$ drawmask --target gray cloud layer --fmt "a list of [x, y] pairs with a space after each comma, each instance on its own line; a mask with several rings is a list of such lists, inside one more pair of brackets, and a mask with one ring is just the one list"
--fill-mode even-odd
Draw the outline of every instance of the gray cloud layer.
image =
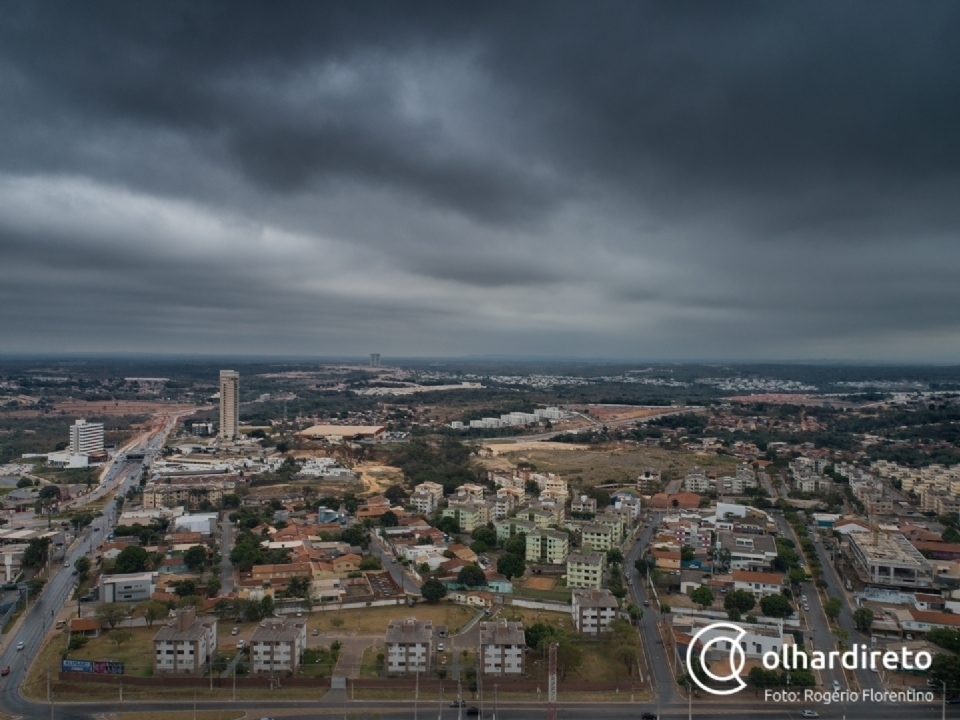
[[0, 6], [0, 351], [114, 350], [407, 355], [494, 353], [672, 358], [850, 358], [884, 360], [958, 360], [960, 112], [960, 10], [951, 3], [709, 3], [383, 4], [25, 3]]

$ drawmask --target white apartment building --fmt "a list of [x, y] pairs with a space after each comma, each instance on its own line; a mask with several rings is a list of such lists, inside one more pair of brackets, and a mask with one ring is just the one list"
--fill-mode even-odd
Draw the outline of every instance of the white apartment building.
[[567, 558], [567, 586], [571, 588], [585, 588], [600, 589], [604, 572], [604, 555], [598, 552], [593, 552], [588, 554], [580, 553], [570, 553]]
[[609, 630], [610, 623], [616, 619], [619, 608], [618, 601], [608, 589], [584, 589], [572, 591], [572, 609], [574, 625], [578, 632], [585, 635], [598, 635]]
[[494, 519], [497, 520], [508, 517], [513, 511], [523, 505], [525, 499], [525, 495], [523, 491], [512, 487], [499, 487], [494, 502]]
[[208, 668], [216, 654], [217, 648], [217, 619], [213, 617], [196, 618], [196, 608], [191, 607], [179, 611], [174, 619], [161, 628], [154, 638], [154, 675], [171, 674], [185, 674], [199, 676]]
[[438, 507], [443, 498], [443, 485], [428, 481], [415, 486], [414, 491], [411, 497], [411, 502], [418, 511], [425, 514], [433, 513]]
[[523, 676], [525, 637], [522, 623], [499, 620], [495, 622], [481, 622], [480, 627], [480, 640], [481, 666], [485, 675], [516, 676]]
[[82, 419], [77, 419], [70, 429], [69, 453], [73, 455], [88, 455], [102, 453], [104, 449], [104, 427], [102, 423], [92, 423]]
[[433, 625], [431, 620], [419, 620], [411, 616], [403, 620], [390, 620], [385, 637], [387, 672], [391, 674], [411, 674], [419, 672], [425, 674], [429, 672], [433, 650]]
[[266, 674], [295, 673], [300, 665], [303, 651], [306, 647], [306, 620], [300, 620], [272, 618], [262, 621], [254, 631], [251, 641], [251, 656], [252, 670], [254, 674]]
[[239, 372], [232, 370], [221, 370], [219, 386], [220, 392], [220, 429], [219, 436], [224, 439], [231, 440], [235, 439], [239, 433]]
[[700, 493], [704, 493], [714, 488], [714, 480], [708, 477], [703, 471], [696, 469], [687, 474], [683, 481], [683, 490], [689, 492]]

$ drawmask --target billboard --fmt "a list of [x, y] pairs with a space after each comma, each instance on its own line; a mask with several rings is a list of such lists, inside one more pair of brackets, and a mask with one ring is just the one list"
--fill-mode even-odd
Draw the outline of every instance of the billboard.
[[95, 661], [70, 659], [64, 658], [61, 662], [61, 672], [78, 672], [102, 674], [111, 674], [120, 675], [124, 674], [124, 663], [107, 660], [99, 660]]

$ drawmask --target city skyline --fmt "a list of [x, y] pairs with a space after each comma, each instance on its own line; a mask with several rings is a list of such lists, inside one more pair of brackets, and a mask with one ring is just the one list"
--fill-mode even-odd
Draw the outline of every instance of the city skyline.
[[664, 5], [653, 3], [549, 4], [284, 6], [172, 3], [143, 8], [117, 4], [88, 9], [65, 4], [11, 3], [0, 9], [0, 85], [6, 98], [0, 153], [0, 354], [134, 353], [241, 356], [404, 357], [536, 357], [708, 361], [960, 362], [958, 214], [960, 87], [956, 81], [960, 9], [949, 3]]

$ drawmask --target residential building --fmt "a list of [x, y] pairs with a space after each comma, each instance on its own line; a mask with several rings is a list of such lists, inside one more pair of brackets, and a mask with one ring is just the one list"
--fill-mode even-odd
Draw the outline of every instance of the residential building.
[[579, 514], [592, 516], [596, 514], [597, 510], [597, 500], [585, 495], [581, 495], [574, 498], [571, 504], [571, 514], [575, 516]]
[[781, 573], [755, 572], [740, 570], [734, 570], [732, 574], [734, 582], [734, 590], [746, 590], [759, 598], [781, 592], [785, 583], [785, 576]]
[[224, 494], [232, 492], [236, 485], [233, 481], [216, 480], [205, 482], [198, 479], [192, 482], [175, 482], [168, 484], [164, 482], [150, 482], [143, 488], [142, 501], [144, 509], [153, 509], [167, 507], [178, 507], [186, 505], [194, 505], [206, 500], [215, 505], [220, 503]]
[[101, 575], [99, 583], [99, 593], [100, 601], [104, 603], [121, 602], [139, 602], [150, 599], [156, 588], [157, 573], [153, 572], [127, 574]]
[[443, 498], [443, 485], [428, 481], [415, 486], [414, 491], [411, 497], [411, 504], [415, 507], [418, 512], [425, 514], [432, 514], [438, 507]]
[[468, 533], [490, 521], [492, 512], [492, 503], [474, 500], [469, 502], [451, 502], [443, 512], [443, 517], [451, 517], [455, 519], [461, 531]]
[[619, 491], [611, 496], [612, 507], [618, 511], [627, 513], [631, 521], [636, 521], [640, 516], [642, 509], [642, 505], [641, 498], [634, 495], [629, 491]]
[[[744, 630], [745, 634], [739, 639], [746, 658], [760, 660], [766, 652], [780, 653], [784, 647], [794, 645], [794, 638], [791, 631], [779, 625], [765, 625], [754, 623], [733, 623]], [[674, 619], [673, 624], [675, 635], [680, 634], [677, 638], [681, 657], [685, 657], [686, 647], [690, 638], [702, 629], [716, 621], [711, 618], [698, 617], [685, 614]], [[700, 637], [700, 643], [710, 648], [709, 660], [719, 660], [730, 657], [731, 640], [720, 640], [711, 644], [712, 639], [729, 631], [722, 628], [713, 630], [707, 630]]]
[[178, 611], [175, 617], [158, 631], [154, 638], [154, 675], [173, 674], [184, 674], [200, 676], [209, 669], [217, 651], [217, 619], [213, 617], [196, 617], [196, 608], [190, 607]]
[[480, 627], [480, 640], [481, 666], [485, 675], [513, 676], [522, 677], [524, 670], [525, 637], [522, 622], [509, 622], [505, 620], [499, 620], [495, 622], [481, 622]]
[[70, 429], [69, 453], [73, 455], [94, 455], [104, 452], [104, 427], [102, 423], [92, 423], [82, 419], [77, 419]]
[[232, 370], [221, 370], [219, 387], [220, 391], [220, 428], [219, 437], [228, 440], [235, 440], [239, 433], [239, 372]]
[[615, 531], [614, 527], [608, 524], [589, 524], [583, 526], [581, 532], [581, 546], [586, 550], [590, 550], [605, 553], [614, 547], [614, 543]]
[[252, 669], [253, 674], [278, 674], [295, 673], [300, 666], [303, 651], [306, 647], [306, 620], [271, 618], [261, 622], [252, 635], [250, 646]]
[[522, 518], [515, 517], [513, 518], [507, 518], [496, 522], [495, 527], [498, 541], [502, 542], [513, 537], [518, 533], [522, 532], [528, 535], [537, 529], [536, 525], [532, 522]]
[[572, 591], [572, 611], [574, 625], [578, 632], [585, 635], [598, 635], [609, 630], [610, 623], [616, 619], [619, 608], [618, 601], [608, 589], [583, 589]]
[[603, 578], [605, 561], [604, 555], [597, 552], [589, 553], [570, 553], [567, 558], [567, 586], [571, 588], [585, 588], [600, 589]]
[[497, 491], [496, 497], [494, 501], [494, 508], [493, 515], [495, 520], [499, 520], [507, 517], [524, 504], [525, 500], [525, 495], [523, 491], [512, 487], [500, 487]]
[[701, 470], [697, 468], [688, 473], [685, 477], [683, 483], [683, 489], [688, 492], [704, 493], [714, 488], [714, 480]]
[[650, 494], [661, 489], [661, 471], [652, 468], [648, 468], [638, 475], [637, 482], [637, 489], [644, 494]]
[[526, 558], [529, 563], [563, 564], [569, 551], [569, 534], [564, 532], [547, 529], [534, 531], [526, 536]]
[[593, 524], [598, 525], [606, 525], [612, 528], [611, 545], [613, 546], [618, 545], [625, 538], [628, 520], [627, 515], [613, 509], [609, 509], [597, 515], [593, 520]]
[[433, 624], [431, 620], [419, 620], [410, 616], [403, 620], [390, 620], [385, 636], [386, 658], [387, 674], [400, 674], [429, 673], [433, 651]]

